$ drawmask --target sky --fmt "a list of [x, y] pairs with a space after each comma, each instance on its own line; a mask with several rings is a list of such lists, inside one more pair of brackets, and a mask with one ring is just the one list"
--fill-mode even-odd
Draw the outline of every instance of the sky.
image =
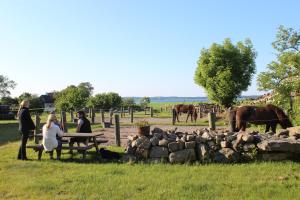
[[[211, 0], [207, 1], [195, 0], [180, 1], [176, 0], [94, 0], [48, 0], [29, 0], [25, 1], [5, 0], [0, 0], [0, 73], [15, 81], [19, 85], [12, 91], [12, 96], [17, 96], [24, 92], [39, 94], [63, 89], [69, 85], [77, 85], [81, 82], [90, 82], [95, 88], [94, 93], [111, 92], [116, 92], [123, 96], [206, 96], [204, 89], [194, 83], [194, 74], [200, 54], [201, 48], [209, 48], [212, 43], [222, 43], [225, 38], [230, 38], [234, 43], [250, 38], [258, 55], [256, 59], [257, 74], [266, 70], [267, 65], [276, 58], [276, 52], [271, 45], [275, 38], [278, 27], [282, 25], [299, 30], [300, 26], [299, 11], [300, 1], [294, 0]], [[245, 95], [255, 95], [264, 93], [257, 91], [256, 74], [248, 91], [241, 93]]]

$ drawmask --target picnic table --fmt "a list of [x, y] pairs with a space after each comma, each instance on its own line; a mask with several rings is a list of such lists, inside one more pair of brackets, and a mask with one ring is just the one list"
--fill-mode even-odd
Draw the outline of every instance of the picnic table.
[[[81, 151], [83, 155], [83, 159], [87, 158], [86, 157], [87, 150], [89, 150], [93, 148], [95, 148], [97, 153], [99, 152], [99, 147], [98, 147], [100, 143], [105, 143], [109, 141], [107, 140], [99, 139], [99, 136], [103, 135], [103, 133], [64, 133], [62, 139], [63, 137], [63, 141], [67, 141], [67, 142], [64, 142], [68, 144], [67, 146], [63, 145], [62, 148], [63, 149], [74, 150]], [[27, 148], [31, 148], [38, 152], [38, 159], [41, 160], [42, 154], [42, 153], [44, 149], [42, 144], [37, 144], [35, 145], [27, 145]], [[84, 145], [82, 146], [69, 146], [69, 139], [71, 138], [79, 138], [84, 140], [85, 139]], [[36, 136], [40, 138], [44, 137], [43, 136], [42, 134], [37, 134]]]

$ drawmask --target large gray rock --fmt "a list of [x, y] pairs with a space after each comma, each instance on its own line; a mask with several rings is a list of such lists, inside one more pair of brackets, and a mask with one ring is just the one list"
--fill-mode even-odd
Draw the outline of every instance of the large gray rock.
[[209, 149], [207, 145], [203, 143], [199, 143], [198, 145], [197, 143], [196, 152], [199, 160], [204, 161], [210, 160], [209, 159]]
[[196, 155], [194, 149], [185, 149], [183, 150], [171, 153], [169, 156], [169, 159], [170, 163], [174, 164], [175, 163], [180, 163], [182, 164], [188, 162], [195, 161], [196, 159]]
[[246, 152], [251, 152], [255, 150], [256, 148], [255, 144], [251, 144], [249, 143], [244, 145], [243, 146], [243, 150]]
[[193, 134], [194, 135], [189, 134], [189, 136], [188, 134], [186, 138], [188, 142], [193, 141], [195, 141], [195, 135]]
[[300, 126], [295, 126], [297, 127], [291, 127], [286, 129], [289, 131], [289, 136], [292, 137], [296, 138], [296, 139], [300, 138]]
[[149, 150], [148, 149], [138, 148], [137, 147], [135, 154], [135, 156], [139, 159], [148, 159], [149, 157]]
[[162, 146], [167, 147], [169, 143], [170, 142], [166, 139], [163, 139], [159, 141], [159, 146]]
[[194, 149], [196, 145], [196, 142], [194, 141], [190, 141], [192, 142], [185, 142], [185, 148], [188, 149]]
[[168, 144], [169, 151], [171, 152], [175, 152], [179, 150], [180, 150], [179, 143], [175, 142], [172, 142]]
[[159, 139], [158, 138], [154, 136], [154, 137], [151, 138], [150, 141], [153, 147], [154, 146], [158, 146], [159, 143]]
[[171, 142], [175, 142], [177, 138], [177, 135], [174, 133], [172, 133], [168, 135], [168, 140]]
[[216, 152], [215, 153], [214, 158], [214, 162], [221, 163], [234, 163], [239, 161], [239, 154], [231, 149], [229, 148], [222, 148], [222, 149]]
[[135, 139], [136, 143], [136, 147], [138, 148], [145, 149], [149, 149], [151, 145], [151, 143], [149, 139], [150, 138], [148, 138], [145, 136], [140, 136], [136, 141]]
[[258, 159], [265, 161], [282, 161], [291, 159], [294, 156], [290, 153], [266, 153], [262, 154], [259, 154]]
[[258, 148], [262, 151], [266, 151], [271, 152], [271, 151], [278, 152], [285, 152], [296, 153], [300, 153], [300, 141], [288, 139], [277, 139], [279, 140], [273, 139], [268, 139], [270, 140], [265, 140], [257, 144]]
[[165, 158], [163, 157], [167, 158], [169, 155], [169, 153], [168, 148], [164, 147], [163, 147], [155, 146], [157, 147], [152, 147], [150, 153], [150, 158]]

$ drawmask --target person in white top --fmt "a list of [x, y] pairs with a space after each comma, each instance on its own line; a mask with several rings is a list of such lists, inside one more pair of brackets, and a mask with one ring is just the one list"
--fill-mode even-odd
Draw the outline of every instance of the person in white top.
[[42, 143], [44, 147], [44, 149], [50, 153], [50, 159], [53, 159], [53, 150], [56, 149], [57, 154], [57, 158], [59, 161], [61, 154], [61, 150], [62, 144], [60, 140], [57, 140], [57, 136], [60, 137], [61, 137], [63, 136], [63, 132], [59, 126], [57, 124], [57, 119], [55, 115], [56, 114], [50, 114], [48, 117], [47, 122], [43, 127], [42, 131], [43, 135], [43, 141]]

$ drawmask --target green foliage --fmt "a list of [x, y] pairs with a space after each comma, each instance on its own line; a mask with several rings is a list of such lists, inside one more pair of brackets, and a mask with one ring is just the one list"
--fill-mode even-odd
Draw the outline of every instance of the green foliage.
[[44, 108], [44, 104], [41, 98], [38, 96], [37, 95], [26, 92], [22, 94], [18, 97], [19, 104], [20, 102], [21, 104], [21, 101], [25, 100], [29, 100], [30, 104], [30, 108], [33, 109], [39, 109]]
[[143, 97], [140, 101], [140, 106], [143, 108], [148, 107], [151, 102], [151, 101], [150, 97]]
[[18, 99], [19, 98], [13, 98], [9, 96], [5, 97], [2, 97], [0, 103], [0, 104], [5, 105], [18, 105], [19, 104]]
[[239, 42], [234, 46], [229, 39], [225, 39], [222, 45], [214, 43], [209, 49], [202, 49], [201, 52], [194, 78], [195, 83], [205, 88], [209, 99], [213, 102], [227, 107], [231, 106], [236, 98], [241, 95], [241, 91], [246, 91], [251, 82], [252, 77], [255, 72], [255, 63], [256, 53], [250, 40], [249, 39], [244, 42]]
[[116, 93], [112, 92], [108, 92], [110, 93], [104, 93], [98, 94], [93, 97], [90, 98], [89, 103], [93, 107], [99, 109], [104, 109], [117, 108], [121, 106], [122, 104], [122, 99], [120, 95]]
[[258, 89], [265, 91], [271, 90], [274, 95], [274, 103], [288, 110], [292, 111], [292, 106], [290, 96], [292, 92], [300, 90], [300, 81], [299, 77], [300, 73], [300, 52], [299, 48], [300, 42], [300, 31], [297, 32], [290, 28], [285, 28], [281, 25], [276, 36], [276, 41], [272, 43], [273, 47], [277, 50], [277, 57], [276, 61], [272, 61], [267, 67], [267, 71], [260, 73], [257, 80], [258, 84]]
[[17, 84], [13, 81], [8, 79], [6, 76], [0, 75], [0, 97], [4, 97], [8, 95], [10, 95], [10, 91], [9, 91], [10, 89], [14, 89], [16, 85]]
[[87, 82], [83, 82], [81, 83], [77, 86], [79, 90], [81, 90], [84, 94], [86, 96], [90, 97], [92, 94], [94, 89], [91, 83]]
[[59, 93], [55, 95], [56, 100], [55, 101], [56, 108], [57, 108], [60, 110], [73, 110], [77, 109], [77, 110], [81, 109], [85, 107], [89, 99], [90, 95], [90, 90], [87, 89], [87, 88], [80, 86], [82, 84], [78, 84], [80, 85], [77, 87], [73, 85], [69, 86], [65, 89], [59, 92]]
[[122, 105], [124, 108], [131, 107], [135, 107], [136, 105], [135, 100], [134, 102], [134, 98], [130, 97], [126, 98], [122, 98]]

